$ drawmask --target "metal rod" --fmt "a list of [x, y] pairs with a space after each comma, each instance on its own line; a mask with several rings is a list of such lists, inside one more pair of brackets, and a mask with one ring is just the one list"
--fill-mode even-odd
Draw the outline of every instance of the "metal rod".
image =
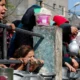
[[43, 38], [45, 37], [40, 34], [36, 33], [26, 30], [18, 28], [16, 28], [15, 31], [19, 32], [30, 35], [42, 38]]
[[26, 66], [26, 71], [29, 73], [30, 62], [29, 60]]
[[[40, 34], [36, 33], [26, 30], [18, 28], [15, 28], [15, 31], [19, 32], [30, 35], [42, 38], [44, 38], [44, 36]], [[0, 28], [3, 28], [12, 29], [10, 26], [0, 23]]]
[[6, 60], [2, 59], [4, 60], [0, 60], [0, 64], [12, 64], [10, 63], [14, 64], [18, 64], [23, 63], [19, 60]]
[[3, 28], [3, 59], [7, 59], [7, 39], [6, 32], [6, 28]]

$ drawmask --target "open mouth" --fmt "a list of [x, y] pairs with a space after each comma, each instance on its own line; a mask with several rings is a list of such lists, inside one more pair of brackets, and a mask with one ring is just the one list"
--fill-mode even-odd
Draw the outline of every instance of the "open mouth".
[[2, 12], [1, 15], [4, 16], [5, 14], [5, 12]]

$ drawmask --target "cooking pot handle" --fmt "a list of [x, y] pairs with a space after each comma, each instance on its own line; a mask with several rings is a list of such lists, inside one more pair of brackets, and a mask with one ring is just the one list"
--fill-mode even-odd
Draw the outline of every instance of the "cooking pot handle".
[[55, 77], [57, 75], [54, 73], [44, 73], [40, 74], [42, 77]]
[[23, 75], [16, 73], [13, 74], [19, 76], [21, 77], [25, 77]]

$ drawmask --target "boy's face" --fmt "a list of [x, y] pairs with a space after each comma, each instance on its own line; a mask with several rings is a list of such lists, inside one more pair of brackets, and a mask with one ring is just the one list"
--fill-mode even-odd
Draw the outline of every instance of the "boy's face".
[[6, 10], [7, 10], [5, 6], [6, 2], [6, 0], [1, 0], [0, 3], [0, 20], [2, 20], [5, 14]]

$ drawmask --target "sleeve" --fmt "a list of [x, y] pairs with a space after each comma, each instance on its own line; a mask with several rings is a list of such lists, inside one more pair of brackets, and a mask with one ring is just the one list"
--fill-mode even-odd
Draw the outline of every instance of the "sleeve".
[[71, 25], [69, 23], [65, 23], [60, 26], [62, 28], [63, 32], [63, 34], [67, 35], [65, 34], [71, 34]]
[[[21, 20], [23, 24], [33, 24], [34, 27], [37, 24], [35, 23], [35, 15], [34, 15], [34, 10], [35, 8], [40, 8], [40, 6], [37, 5], [32, 5], [30, 8], [28, 8], [24, 15], [23, 15], [22, 20]], [[34, 24], [33, 23], [34, 23]]]
[[70, 39], [71, 31], [71, 25], [69, 23], [65, 23], [61, 25], [60, 28], [62, 28], [62, 33], [63, 37], [62, 35], [63, 41], [64, 42], [70, 43], [71, 37]]
[[15, 27], [19, 27], [18, 26], [21, 21], [20, 20], [16, 20], [12, 22], [15, 26]]
[[36, 24], [36, 19], [34, 13], [34, 9], [40, 7], [36, 5], [34, 5], [29, 8], [28, 9], [23, 16], [21, 22], [25, 25], [28, 30], [32, 30], [33, 28]]
[[63, 65], [65, 65], [65, 61], [66, 62], [70, 64], [72, 64], [72, 61], [70, 57], [63, 57]]

